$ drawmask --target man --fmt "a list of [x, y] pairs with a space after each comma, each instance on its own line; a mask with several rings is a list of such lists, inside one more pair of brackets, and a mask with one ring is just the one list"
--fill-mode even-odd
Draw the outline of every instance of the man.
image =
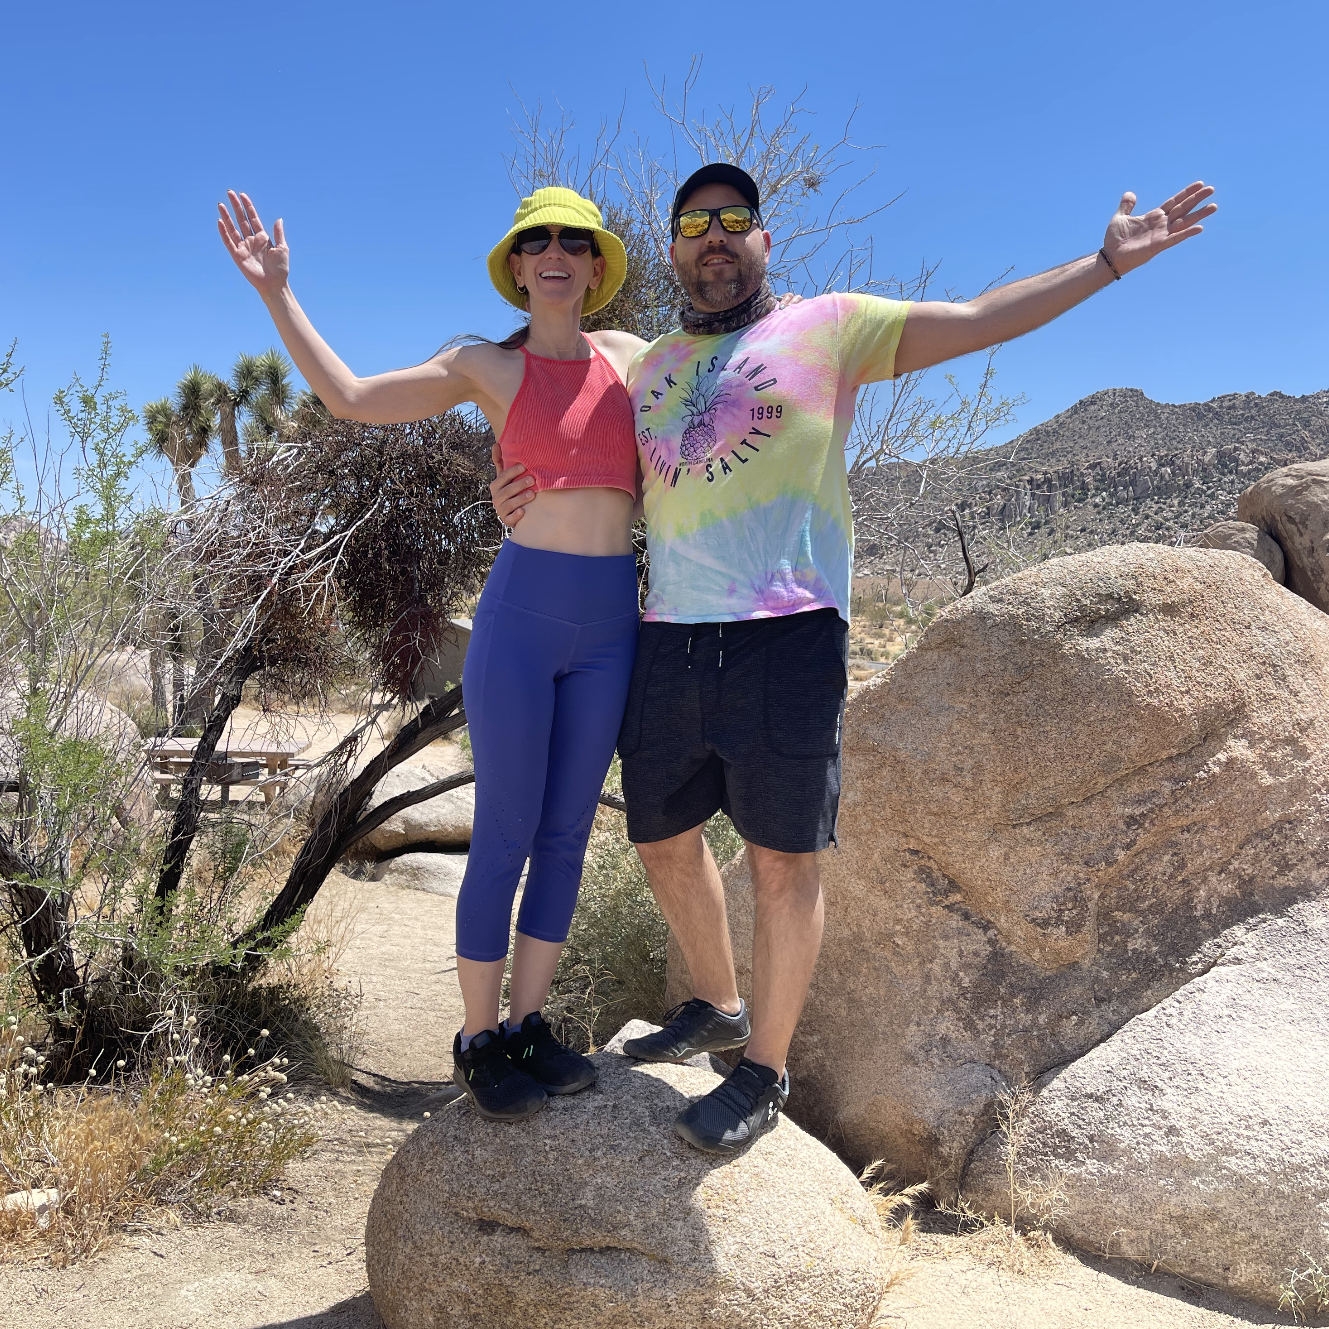
[[[1134, 217], [1135, 195], [1125, 193], [1098, 252], [962, 303], [896, 301], [836, 293], [780, 309], [766, 279], [771, 236], [762, 226], [758, 188], [742, 169], [719, 162], [699, 169], [679, 189], [673, 203], [671, 261], [687, 296], [680, 328], [638, 351], [629, 370], [629, 391], [637, 423], [650, 556], [650, 585], [629, 698], [619, 741], [628, 824], [657, 901], [686, 959], [694, 993], [656, 1034], [627, 1042], [623, 1051], [642, 1060], [680, 1061], [701, 1052], [746, 1048], [737, 1068], [718, 1088], [680, 1112], [675, 1129], [690, 1145], [715, 1154], [737, 1153], [771, 1125], [791, 1091], [785, 1061], [818, 955], [824, 918], [816, 854], [836, 839], [853, 531], [844, 457], [857, 389], [1009, 340], [1039, 327], [1167, 249], [1201, 232], [1214, 190], [1197, 181], [1145, 216]], [[755, 902], [751, 1019], [737, 992], [722, 886], [701, 827], [718, 810], [726, 811], [745, 843]], [[530, 498], [515, 467], [493, 483], [496, 508], [510, 525]]]

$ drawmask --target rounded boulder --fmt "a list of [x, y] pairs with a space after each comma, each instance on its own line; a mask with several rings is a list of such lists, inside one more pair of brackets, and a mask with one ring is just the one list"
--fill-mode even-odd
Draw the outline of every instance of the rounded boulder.
[[1287, 565], [1286, 585], [1323, 611], [1329, 612], [1329, 459], [1299, 463], [1269, 472], [1238, 497], [1237, 517], [1242, 521], [1253, 524], [1273, 537], [1282, 549]]
[[[791, 1079], [803, 1088], [788, 1110], [854, 1165], [885, 1157], [909, 1180], [929, 1178], [942, 1196], [953, 1192], [967, 1157], [990, 1130], [998, 1097], [1082, 1056], [1210, 967], [1227, 930], [1329, 891], [1329, 617], [1282, 587], [1243, 553], [1138, 544], [1056, 559], [993, 584], [944, 609], [909, 653], [850, 700], [845, 719], [839, 845], [821, 856], [826, 933], [812, 988], [789, 1055]], [[740, 991], [751, 992], [752, 892], [742, 858], [724, 871]], [[686, 975], [675, 956], [669, 985], [674, 999], [688, 995]]]
[[595, 1055], [600, 1081], [584, 1093], [556, 1099], [532, 1119], [515, 1125], [485, 1121], [460, 1100], [417, 1129], [385, 1169], [368, 1214], [366, 1257], [371, 1296], [388, 1329], [677, 1329], [680, 1325], [738, 1329], [868, 1329], [884, 1292], [887, 1264], [878, 1215], [856, 1179], [830, 1151], [785, 1118], [744, 1153], [730, 1160], [699, 1154], [674, 1136], [670, 1123], [689, 1100], [710, 1091], [719, 1077], [701, 1066], [640, 1064], [610, 1049]]
[[[462, 785], [398, 812], [366, 835], [353, 851], [357, 854], [386, 854], [399, 852], [410, 847], [431, 846], [446, 849], [464, 848], [470, 844], [475, 804], [474, 785]], [[402, 794], [420, 789], [459, 773], [453, 764], [435, 760], [430, 762], [404, 763], [391, 769], [375, 788], [365, 807], [365, 813]]]
[[1281, 548], [1275, 539], [1266, 532], [1248, 522], [1231, 520], [1217, 523], [1192, 540], [1193, 547], [1236, 551], [1249, 555], [1265, 567], [1276, 582], [1283, 585], [1286, 580], [1285, 559]]

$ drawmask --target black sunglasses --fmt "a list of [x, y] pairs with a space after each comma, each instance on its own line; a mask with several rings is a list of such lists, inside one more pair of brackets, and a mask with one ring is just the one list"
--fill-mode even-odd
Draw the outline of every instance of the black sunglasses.
[[719, 217], [722, 228], [727, 232], [735, 234], [746, 233], [755, 223], [760, 224], [760, 215], [756, 209], [745, 205], [727, 205], [721, 208], [703, 209], [690, 209], [678, 214], [674, 222], [674, 232], [689, 238], [699, 238], [709, 231], [712, 219]]
[[[564, 253], [574, 258], [590, 252], [598, 258], [599, 252], [593, 232], [584, 229], [563, 227], [558, 235], [558, 242]], [[538, 255], [547, 249], [554, 237], [547, 227], [538, 227], [522, 232], [515, 238], [511, 252], [515, 253], [519, 251], [528, 255]]]

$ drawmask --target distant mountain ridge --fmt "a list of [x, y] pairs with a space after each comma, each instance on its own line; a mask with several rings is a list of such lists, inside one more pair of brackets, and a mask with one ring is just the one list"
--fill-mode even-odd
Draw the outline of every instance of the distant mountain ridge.
[[1329, 455], [1329, 389], [1296, 398], [1276, 391], [1269, 394], [1227, 394], [1202, 403], [1171, 404], [1153, 401], [1137, 388], [1117, 388], [1098, 391], [991, 452], [1009, 457], [1016, 468], [1026, 462], [1031, 468], [1059, 463], [1233, 446], [1301, 460]]
[[[1238, 495], [1268, 472], [1300, 461], [1329, 457], [1329, 389], [1296, 398], [1280, 392], [1229, 394], [1201, 403], [1170, 404], [1153, 401], [1139, 389], [1119, 388], [1098, 391], [1007, 443], [975, 455], [968, 463], [970, 477], [957, 504], [975, 538], [994, 540], [1019, 562], [1132, 541], [1177, 544], [1234, 515]], [[949, 519], [942, 519], [908, 538], [931, 566], [956, 569], [960, 554]], [[857, 562], [862, 572], [889, 571], [893, 554], [869, 535], [859, 547]]]

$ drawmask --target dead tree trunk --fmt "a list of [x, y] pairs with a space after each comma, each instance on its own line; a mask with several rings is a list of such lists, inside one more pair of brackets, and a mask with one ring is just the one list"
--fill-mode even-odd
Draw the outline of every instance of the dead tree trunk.
[[217, 701], [194, 751], [190, 766], [182, 782], [182, 790], [174, 815], [155, 892], [158, 908], [168, 914], [170, 898], [179, 887], [187, 855], [197, 832], [202, 813], [202, 785], [220, 738], [232, 714], [240, 702], [244, 685], [262, 665], [259, 653], [252, 642], [233, 662], [222, 678]]
[[394, 813], [464, 783], [473, 776], [460, 776], [399, 796], [362, 819], [359, 813], [386, 773], [431, 742], [467, 724], [462, 705], [462, 690], [459, 686], [427, 704], [331, 801], [301, 848], [280, 893], [260, 919], [234, 942], [242, 969], [253, 969], [281, 939], [287, 925], [311, 902], [334, 865], [354, 842]]
[[0, 832], [0, 868], [31, 971], [34, 990], [40, 1002], [49, 1011], [83, 1010], [85, 1006], [85, 987], [74, 956], [68, 923], [69, 894], [62, 890], [51, 890], [40, 884], [40, 871], [12, 842], [6, 833]]

